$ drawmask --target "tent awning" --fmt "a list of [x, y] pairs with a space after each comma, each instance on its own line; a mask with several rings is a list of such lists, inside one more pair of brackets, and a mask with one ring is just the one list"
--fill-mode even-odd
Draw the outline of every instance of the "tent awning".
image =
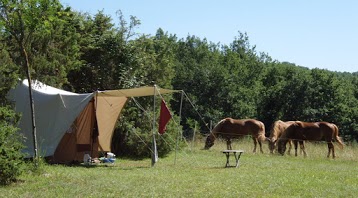
[[152, 96], [156, 94], [156, 92], [160, 92], [158, 93], [163, 94], [179, 92], [182, 90], [174, 90], [164, 89], [157, 87], [151, 86], [147, 86], [149, 87], [142, 87], [129, 89], [111, 90], [104, 91], [100, 91], [96, 94], [99, 96], [111, 96], [118, 97], [122, 96], [127, 97], [135, 97], [148, 96]]

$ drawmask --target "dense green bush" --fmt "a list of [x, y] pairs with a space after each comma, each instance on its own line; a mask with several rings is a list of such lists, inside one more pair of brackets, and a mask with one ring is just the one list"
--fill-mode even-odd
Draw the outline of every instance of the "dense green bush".
[[[112, 144], [113, 146], [112, 151], [114, 151], [117, 156], [122, 156], [139, 158], [145, 158], [151, 156], [153, 139], [153, 131], [152, 127], [153, 121], [150, 115], [146, 115], [146, 112], [141, 112], [137, 108], [133, 106], [124, 109], [121, 117], [117, 126], [115, 130]], [[174, 116], [168, 123], [166, 127], [167, 129], [163, 135], [156, 135], [156, 142], [159, 158], [167, 155], [176, 148], [177, 134], [181, 130], [181, 126], [177, 126], [177, 123], [173, 120], [178, 120], [178, 118]], [[156, 129], [155, 133], [158, 134], [157, 121], [156, 119]], [[182, 147], [184, 142], [180, 142], [178, 146]], [[159, 116], [159, 113], [156, 115]], [[131, 106], [131, 104], [127, 105]]]
[[19, 67], [12, 63], [12, 60], [9, 54], [6, 50], [2, 49], [0, 52], [0, 63], [1, 61], [0, 70], [0, 133], [0, 185], [8, 184], [16, 180], [16, 178], [22, 173], [23, 156], [20, 150], [24, 147], [21, 143], [20, 138], [17, 132], [16, 124], [19, 119], [19, 117], [12, 109], [8, 104], [9, 104], [6, 98], [8, 91], [15, 85], [18, 80], [18, 71]]
[[18, 116], [7, 106], [3, 107], [0, 107], [0, 184], [3, 185], [16, 181], [16, 179], [21, 173], [23, 169], [23, 155], [20, 151], [23, 147], [23, 146], [20, 140], [20, 137], [17, 132], [18, 128], [14, 127], [16, 122], [17, 124]]

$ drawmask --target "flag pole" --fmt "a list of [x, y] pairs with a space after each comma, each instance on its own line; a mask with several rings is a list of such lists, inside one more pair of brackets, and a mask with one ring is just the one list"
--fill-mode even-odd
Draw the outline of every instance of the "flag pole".
[[[174, 164], [176, 164], [177, 154], [179, 139], [179, 137], [182, 138], [182, 132], [183, 131], [179, 130], [178, 131], [176, 143], [175, 158]], [[181, 113], [182, 109], [183, 97], [184, 93], [183, 95], [184, 92], [182, 90], [181, 94], [182, 92], [181, 97], [180, 107], [179, 114], [179, 126], [181, 123]]]
[[156, 104], [155, 106], [156, 92], [156, 85], [154, 85], [153, 103], [153, 121], [152, 134], [153, 138], [152, 149], [152, 161], [151, 166], [153, 167], [158, 160], [157, 148], [156, 145], [155, 130], [156, 118], [155, 113], [156, 107], [155, 109]]

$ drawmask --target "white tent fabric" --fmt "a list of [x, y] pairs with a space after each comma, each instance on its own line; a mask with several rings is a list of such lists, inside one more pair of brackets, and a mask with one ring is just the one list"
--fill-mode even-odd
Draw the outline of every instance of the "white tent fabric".
[[[36, 81], [33, 87], [33, 95], [35, 107], [35, 117], [37, 133], [37, 138], [39, 153], [40, 156], [51, 156], [55, 151], [57, 146], [67, 129], [69, 129], [71, 125], [83, 109], [93, 97], [93, 93], [87, 94], [78, 94], [54, 88], [55, 87], [48, 86], [40, 82]], [[15, 102], [15, 111], [23, 114], [19, 124], [20, 132], [26, 138], [25, 143], [26, 148], [24, 150], [28, 157], [34, 155], [31, 114], [30, 107], [28, 86], [27, 79], [17, 85], [17, 87], [9, 92], [9, 98]]]

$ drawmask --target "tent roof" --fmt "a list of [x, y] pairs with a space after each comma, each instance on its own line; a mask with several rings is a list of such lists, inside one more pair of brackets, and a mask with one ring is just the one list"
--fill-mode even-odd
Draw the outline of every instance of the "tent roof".
[[156, 86], [150, 86], [146, 87], [142, 87], [129, 89], [111, 90], [105, 91], [100, 91], [97, 93], [99, 97], [100, 96], [111, 96], [118, 97], [122, 96], [127, 97], [133, 97], [148, 96], [152, 96], [156, 94], [158, 91], [160, 94], [164, 94], [178, 92], [182, 91], [180, 90], [176, 90], [162, 89]]
[[[176, 90], [164, 89], [160, 88], [157, 86], [146, 86], [144, 87], [125, 89], [112, 90], [98, 91], [96, 95], [101, 96], [128, 97], [152, 96], [156, 94], [157, 92], [161, 94], [180, 92], [182, 90]], [[37, 81], [34, 81], [32, 85], [34, 90], [41, 93], [52, 95], [58, 95], [56, 94], [65, 95], [80, 95], [77, 93], [75, 93], [59, 89], [45, 84], [41, 82], [36, 80]], [[28, 87], [28, 81], [29, 80], [25, 79], [21, 83]]]
[[[94, 93], [86, 94], [78, 94], [58, 89], [44, 84], [38, 81], [33, 81], [33, 96], [36, 122], [37, 138], [39, 145], [39, 153], [44, 156], [49, 156], [53, 154], [57, 146], [64, 134], [70, 127], [72, 123], [93, 97]], [[27, 80], [24, 80], [8, 93], [8, 99], [15, 102], [15, 110], [22, 114], [19, 124], [20, 132], [25, 137], [24, 142], [25, 147], [24, 151], [29, 156], [34, 156], [32, 128], [32, 116], [30, 108], [30, 102], [28, 89], [29, 85]]]
[[[52, 95], [58, 95], [56, 94], [65, 95], [77, 95], [79, 94], [75, 93], [59, 89], [45, 84], [37, 80], [32, 82], [32, 86], [33, 90], [42, 93]], [[28, 81], [29, 80], [25, 79], [21, 83], [27, 87], [29, 86]]]

